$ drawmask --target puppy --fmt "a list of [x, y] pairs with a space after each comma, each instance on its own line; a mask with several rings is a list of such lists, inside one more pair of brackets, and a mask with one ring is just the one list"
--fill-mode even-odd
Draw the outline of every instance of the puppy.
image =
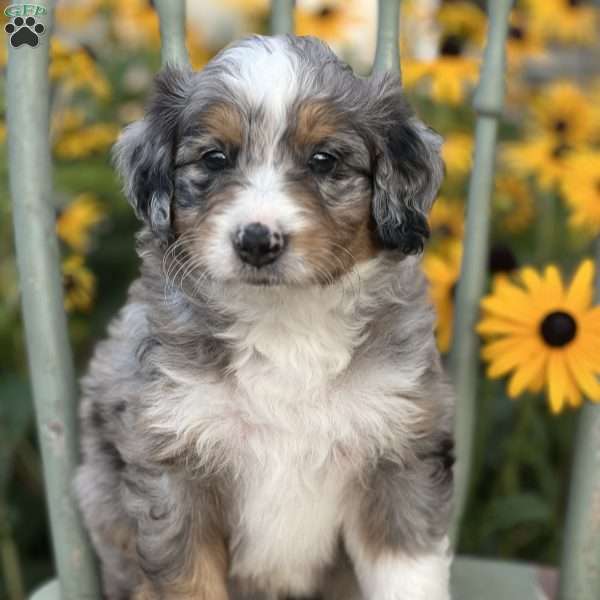
[[145, 225], [137, 239], [142, 275], [130, 288], [128, 302], [110, 327], [108, 339], [99, 345], [83, 383], [81, 417], [83, 461], [75, 483], [84, 519], [101, 562], [106, 599], [277, 600], [314, 597], [330, 600], [447, 600], [450, 555], [447, 540], [452, 481], [452, 402], [433, 337], [434, 320], [418, 258], [428, 234], [427, 215], [441, 182], [440, 138], [414, 116], [393, 73], [359, 78], [321, 42], [311, 37], [252, 37], [226, 48], [199, 73], [169, 67], [159, 74], [145, 117], [125, 129], [114, 150], [128, 199]]

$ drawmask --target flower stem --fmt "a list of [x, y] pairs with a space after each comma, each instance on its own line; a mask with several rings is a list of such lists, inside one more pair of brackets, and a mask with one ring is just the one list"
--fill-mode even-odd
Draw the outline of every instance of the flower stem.
[[555, 193], [547, 193], [538, 198], [538, 208], [539, 218], [537, 223], [536, 238], [536, 251], [535, 256], [537, 264], [539, 265], [553, 259], [553, 249], [555, 245], [557, 231], [557, 216], [558, 200]]

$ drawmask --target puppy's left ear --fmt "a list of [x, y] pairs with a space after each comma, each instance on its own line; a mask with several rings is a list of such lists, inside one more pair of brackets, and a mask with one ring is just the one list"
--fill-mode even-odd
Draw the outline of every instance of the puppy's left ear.
[[375, 170], [374, 185], [373, 214], [379, 238], [386, 249], [398, 249], [405, 254], [415, 254], [421, 252], [429, 235], [428, 214], [441, 184], [444, 173], [444, 166], [440, 155], [442, 138], [413, 115], [402, 95], [398, 84], [397, 92], [387, 98], [388, 116], [383, 120], [382, 141]]

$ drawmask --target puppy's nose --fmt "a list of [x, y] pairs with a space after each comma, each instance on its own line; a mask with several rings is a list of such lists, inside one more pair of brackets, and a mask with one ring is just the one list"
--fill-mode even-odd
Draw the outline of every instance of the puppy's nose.
[[233, 241], [235, 249], [241, 260], [259, 268], [275, 261], [283, 251], [285, 244], [284, 236], [278, 232], [273, 232], [267, 227], [261, 223], [255, 222], [240, 228], [235, 236]]

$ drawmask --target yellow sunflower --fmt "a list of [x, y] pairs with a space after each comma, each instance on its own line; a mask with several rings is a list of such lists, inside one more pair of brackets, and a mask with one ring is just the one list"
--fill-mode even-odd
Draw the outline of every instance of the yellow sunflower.
[[56, 37], [52, 37], [50, 45], [50, 58], [49, 75], [52, 82], [59, 81], [70, 94], [82, 90], [87, 90], [99, 98], [105, 100], [109, 98], [111, 94], [110, 84], [98, 68], [92, 56], [85, 50], [78, 46], [65, 43]]
[[105, 150], [114, 143], [117, 138], [119, 131], [119, 127], [111, 123], [95, 123], [74, 131], [65, 132], [54, 144], [54, 150], [57, 157], [65, 159], [80, 159]]
[[460, 200], [454, 199], [450, 199], [443, 197], [439, 197], [435, 203], [429, 217], [429, 221], [432, 237], [432, 242], [447, 242], [462, 239], [464, 232], [464, 205]]
[[297, 35], [312, 35], [329, 42], [338, 42], [347, 40], [349, 26], [362, 22], [360, 14], [356, 12], [356, 7], [353, 7], [351, 2], [338, 0], [330, 0], [326, 2], [321, 2], [317, 7], [311, 8], [298, 6], [295, 11], [295, 30]]
[[66, 108], [62, 110], [53, 112], [50, 127], [51, 139], [54, 141], [66, 132], [71, 132], [83, 126], [86, 118], [85, 113], [82, 108]]
[[539, 392], [545, 387], [550, 408], [553, 413], [558, 413], [566, 406], [576, 407], [581, 404], [582, 394], [594, 401], [600, 401], [600, 384], [596, 376], [600, 373], [600, 307], [592, 307], [594, 267], [593, 261], [587, 260], [581, 264], [567, 290], [563, 285], [560, 273], [554, 265], [548, 266], [542, 274], [530, 267], [521, 269], [515, 284], [504, 278], [497, 281], [492, 293], [481, 301], [483, 316], [476, 330], [487, 339], [482, 349], [482, 358], [489, 363], [487, 373], [490, 378], [499, 378], [511, 374], [508, 389], [509, 397], [515, 398], [525, 391]]
[[56, 228], [59, 238], [71, 247], [75, 252], [84, 253], [89, 249], [91, 241], [90, 233], [92, 228], [99, 223], [106, 217], [103, 208], [93, 195], [89, 194], [80, 194], [70, 203], [57, 219]]
[[537, 29], [531, 25], [530, 18], [525, 12], [517, 8], [511, 11], [507, 36], [506, 48], [508, 64], [510, 68], [517, 68], [522, 65], [524, 61], [531, 59], [537, 59], [543, 57], [546, 52], [542, 39]]
[[586, 230], [592, 234], [600, 235], [600, 150], [589, 150], [577, 153], [569, 160], [567, 172], [561, 182], [561, 191], [571, 211], [570, 222], [573, 226]]
[[454, 35], [471, 43], [481, 46], [485, 41], [487, 26], [487, 20], [484, 12], [477, 6], [471, 2], [460, 0], [441, 5], [437, 15], [438, 22], [445, 35]]
[[74, 254], [63, 261], [62, 270], [63, 275], [64, 305], [66, 311], [69, 312], [77, 311], [82, 312], [88, 312], [92, 307], [96, 286], [96, 280], [94, 275], [85, 265], [83, 256]]
[[466, 95], [472, 88], [478, 79], [479, 67], [479, 61], [471, 57], [451, 56], [440, 56], [439, 58], [429, 61], [418, 61], [411, 59], [406, 59], [403, 64], [403, 82], [408, 89], [422, 83], [428, 83], [427, 92], [435, 101], [452, 105], [457, 105], [464, 101]]
[[460, 104], [477, 81], [479, 73], [479, 59], [469, 54], [466, 40], [457, 35], [450, 34], [441, 36], [439, 43], [437, 59], [427, 60], [404, 59], [403, 64], [403, 81], [405, 86], [409, 88], [424, 84], [431, 97], [438, 102], [454, 105]]
[[130, 48], [160, 48], [160, 38], [158, 14], [147, 0], [108, 0], [110, 8], [111, 21], [113, 30], [119, 42]]
[[530, 15], [532, 25], [546, 39], [566, 43], [593, 44], [597, 38], [597, 27], [598, 13], [596, 8], [591, 3], [584, 0], [525, 0], [524, 4]]
[[469, 174], [472, 165], [473, 143], [473, 139], [472, 135], [458, 132], [459, 133], [452, 133], [446, 136], [442, 148], [442, 157], [445, 164], [448, 177], [455, 177], [460, 178]]
[[522, 231], [530, 225], [535, 215], [535, 204], [533, 194], [528, 185], [523, 179], [508, 175], [503, 175], [496, 179], [492, 206], [494, 217], [494, 221], [497, 221], [500, 227], [512, 233], [517, 233]]
[[581, 88], [569, 81], [556, 81], [542, 90], [533, 101], [532, 105], [533, 125], [537, 132], [551, 136], [559, 143], [576, 144], [589, 142], [594, 135], [594, 109], [590, 101]]
[[423, 269], [430, 283], [430, 298], [436, 310], [436, 335], [439, 350], [444, 353], [450, 349], [453, 329], [453, 318], [456, 286], [460, 275], [462, 252], [462, 245], [459, 241], [449, 245], [445, 254], [429, 252], [425, 255], [423, 262]]
[[507, 142], [502, 149], [502, 157], [506, 165], [522, 175], [534, 175], [542, 189], [550, 189], [557, 185], [564, 176], [568, 169], [568, 158], [573, 154], [573, 148], [567, 144], [559, 143], [551, 136], [540, 136], [529, 140], [517, 142]]

